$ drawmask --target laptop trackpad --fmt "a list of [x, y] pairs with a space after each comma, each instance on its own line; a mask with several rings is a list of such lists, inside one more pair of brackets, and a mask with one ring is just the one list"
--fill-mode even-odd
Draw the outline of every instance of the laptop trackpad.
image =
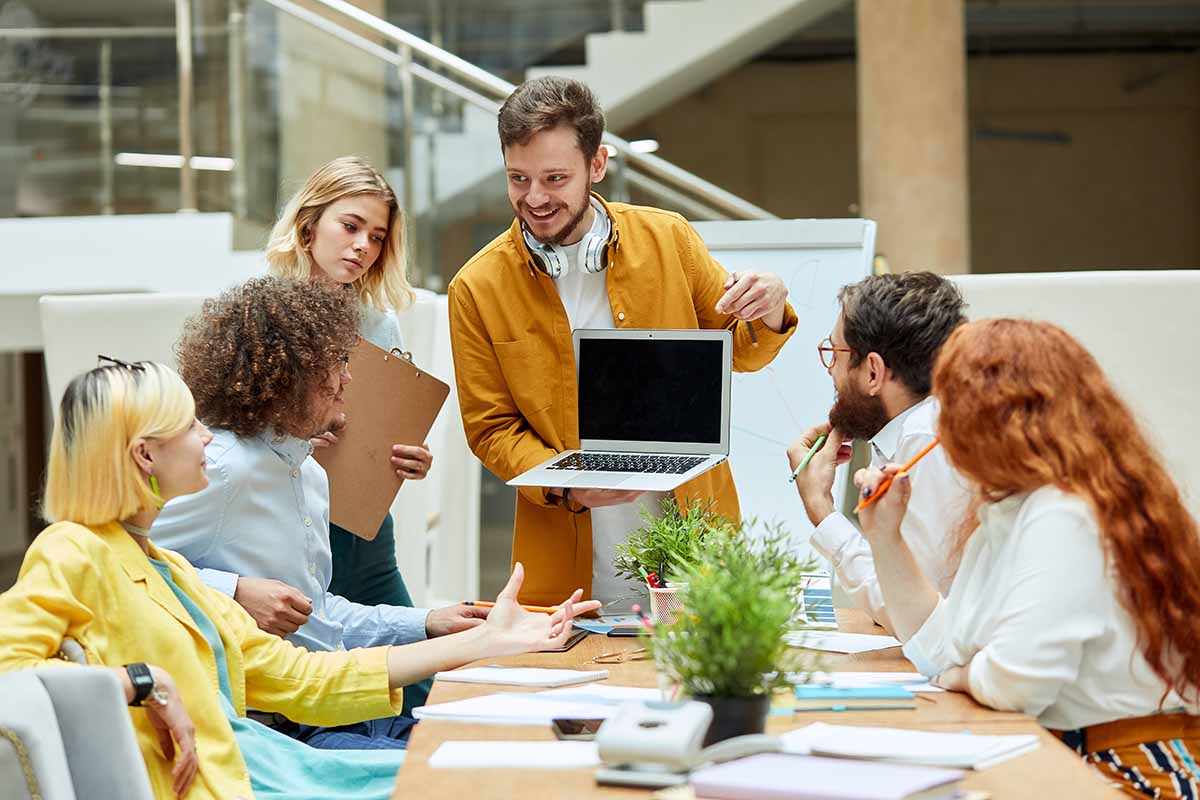
[[636, 473], [621, 473], [589, 472], [582, 474], [578, 474], [557, 485], [569, 487], [574, 486], [597, 488], [619, 489], [625, 483], [643, 476]]

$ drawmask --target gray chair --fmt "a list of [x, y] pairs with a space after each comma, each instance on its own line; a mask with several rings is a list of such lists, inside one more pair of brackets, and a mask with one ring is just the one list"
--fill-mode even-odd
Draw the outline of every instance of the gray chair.
[[119, 680], [108, 669], [68, 665], [0, 674], [0, 756], [0, 795], [7, 800], [154, 800]]

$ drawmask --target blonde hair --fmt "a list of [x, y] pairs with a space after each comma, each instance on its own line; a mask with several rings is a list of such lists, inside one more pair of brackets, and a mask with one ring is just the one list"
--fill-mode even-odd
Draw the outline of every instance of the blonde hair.
[[404, 309], [414, 300], [414, 293], [407, 277], [407, 256], [404, 233], [405, 219], [394, 192], [380, 172], [359, 157], [347, 156], [332, 160], [313, 173], [298, 192], [290, 199], [272, 230], [266, 250], [266, 256], [270, 272], [276, 276], [310, 280], [315, 266], [308, 248], [311, 242], [313, 229], [322, 214], [329, 205], [346, 197], [369, 194], [383, 200], [389, 207], [388, 229], [377, 261], [353, 285], [360, 302], [383, 311]]
[[97, 525], [123, 519], [160, 504], [132, 455], [139, 438], [171, 438], [187, 431], [196, 417], [192, 395], [178, 374], [166, 366], [151, 362], [140, 362], [132, 366], [102, 366], [72, 379], [64, 394], [52, 436], [42, 514], [50, 522], [71, 521], [86, 525]]

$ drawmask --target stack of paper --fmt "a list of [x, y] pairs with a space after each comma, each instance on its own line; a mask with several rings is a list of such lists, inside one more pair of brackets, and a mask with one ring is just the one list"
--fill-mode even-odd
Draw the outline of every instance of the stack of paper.
[[784, 752], [892, 762], [903, 764], [983, 769], [1038, 748], [1038, 737], [1034, 735], [977, 735], [969, 733], [940, 733], [903, 729], [830, 725], [822, 722], [804, 727], [782, 735]]
[[497, 724], [549, 725], [552, 719], [565, 718], [606, 719], [613, 714], [621, 703], [635, 701], [657, 701], [663, 699], [660, 690], [655, 689], [611, 686], [600, 684], [586, 687], [572, 687], [536, 693], [513, 692], [479, 696], [457, 701], [414, 708], [413, 715], [418, 719], [436, 719]]
[[785, 642], [792, 647], [843, 653], [858, 653], [900, 646], [901, 642], [893, 637], [884, 635], [815, 631], [792, 631], [784, 635]]
[[910, 672], [816, 672], [812, 673], [789, 673], [788, 678], [797, 685], [814, 685], [838, 688], [870, 688], [884, 686], [901, 686], [913, 693], [940, 693], [946, 690], [928, 682], [927, 678], [920, 673]]
[[594, 767], [601, 765], [595, 741], [488, 741], [444, 741], [430, 758], [428, 764], [435, 768], [536, 768], [553, 769]]
[[488, 666], [439, 672], [434, 675], [435, 679], [440, 681], [495, 684], [504, 685], [559, 687], [588, 682], [608, 678], [608, 670], [582, 670], [539, 668], [526, 668], [495, 666]]
[[858, 762], [780, 754], [762, 754], [703, 769], [692, 774], [690, 782], [696, 796], [718, 800], [911, 800], [955, 800], [962, 771]]
[[837, 622], [832, 597], [831, 579], [828, 573], [813, 573], [802, 576], [802, 592], [801, 597], [802, 609], [798, 623], [801, 627], [813, 629], [837, 629]]

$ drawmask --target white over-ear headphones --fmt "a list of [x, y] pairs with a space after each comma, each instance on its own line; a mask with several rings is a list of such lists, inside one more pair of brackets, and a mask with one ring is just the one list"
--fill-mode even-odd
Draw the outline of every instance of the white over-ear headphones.
[[[598, 231], [595, 226], [584, 235], [580, 243], [581, 262], [585, 272], [595, 274], [603, 272], [608, 267], [607, 246], [612, 230], [611, 222], [602, 204], [592, 196], [590, 202], [602, 223]], [[524, 240], [531, 253], [539, 262], [551, 278], [558, 278], [567, 271], [569, 265], [567, 255], [563, 247], [555, 244], [543, 243], [534, 238], [522, 223], [521, 228]]]

